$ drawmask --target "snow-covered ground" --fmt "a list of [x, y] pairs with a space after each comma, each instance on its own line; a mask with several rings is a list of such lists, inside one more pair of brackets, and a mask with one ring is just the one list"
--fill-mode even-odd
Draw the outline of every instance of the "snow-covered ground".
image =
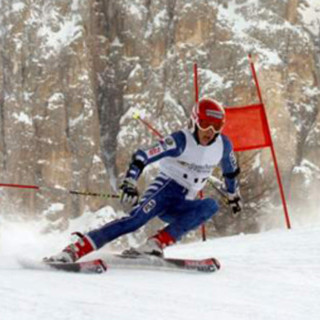
[[242, 235], [167, 248], [167, 256], [191, 257], [195, 258], [215, 256], [219, 258], [223, 267], [218, 273], [208, 274], [195, 274], [177, 272], [130, 270], [111, 270], [101, 275], [68, 274], [61, 272], [24, 270], [18, 264], [15, 258], [28, 255], [34, 257], [39, 257], [56, 250], [66, 243], [66, 235], [41, 235], [31, 225], [3, 224], [1, 231], [0, 270], [0, 319], [7, 320], [21, 319], [26, 320], [99, 319], [124, 320], [145, 319], [159, 320], [230, 319], [267, 319], [319, 319], [320, 311], [320, 226], [298, 228], [290, 231], [284, 230], [277, 230], [251, 235]]

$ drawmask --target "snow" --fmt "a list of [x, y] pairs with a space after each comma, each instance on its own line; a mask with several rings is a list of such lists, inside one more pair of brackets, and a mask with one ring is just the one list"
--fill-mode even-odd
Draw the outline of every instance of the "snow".
[[11, 12], [13, 13], [22, 11], [26, 6], [26, 4], [22, 2], [16, 2], [18, 3], [13, 3], [12, 6], [12, 10]]
[[78, 14], [73, 14], [69, 17], [62, 19], [59, 13], [55, 7], [48, 4], [42, 8], [42, 12], [41, 16], [32, 18], [30, 19], [33, 20], [38, 24], [40, 20], [40, 26], [37, 33], [38, 37], [42, 38], [43, 44], [44, 49], [47, 50], [46, 57], [48, 57], [52, 54], [56, 54], [60, 52], [63, 48], [70, 45], [81, 37], [83, 33], [83, 28], [81, 24], [81, 16]]
[[24, 101], [31, 101], [32, 96], [33, 98], [34, 92], [29, 92], [25, 91], [24, 93], [23, 91], [23, 97]]
[[308, 85], [310, 86], [304, 86], [303, 89], [303, 93], [308, 96], [312, 98], [318, 96], [320, 96], [320, 91], [318, 87], [312, 86], [312, 84]]
[[72, 21], [67, 21], [62, 25], [61, 26], [60, 30], [56, 32], [52, 32], [52, 31], [45, 28], [41, 30], [40, 35], [45, 35], [47, 38], [47, 46], [56, 49], [57, 51], [59, 47], [68, 45], [80, 37], [82, 30], [82, 29], [78, 24], [79, 21], [74, 15], [71, 20]]
[[258, 170], [259, 174], [263, 175], [262, 174], [264, 173], [264, 169], [262, 165], [261, 164], [261, 155], [260, 153], [256, 155], [254, 161], [252, 165], [252, 170]]
[[93, 164], [100, 163], [102, 163], [102, 160], [100, 156], [95, 154], [93, 158]]
[[64, 208], [66, 206], [62, 203], [53, 203], [51, 204], [50, 204], [49, 208], [43, 212], [44, 217], [45, 216], [49, 216], [54, 214], [58, 211], [62, 211]]
[[[239, 11], [242, 7], [251, 4], [251, 2], [242, 4], [238, 4], [236, 0], [230, 0], [226, 8], [224, 6], [220, 6], [218, 13], [218, 20], [222, 21], [228, 24], [228, 25], [232, 27], [232, 30], [236, 33], [245, 34], [246, 32], [250, 27], [251, 22], [243, 17], [243, 16]], [[256, 7], [256, 1], [254, 1], [255, 5]]]
[[[106, 206], [94, 213], [88, 210], [80, 217], [76, 219], [70, 220], [70, 224], [69, 229], [70, 231], [65, 232], [65, 234], [69, 234], [75, 230], [80, 230], [84, 232], [88, 232], [99, 227], [116, 218], [118, 218], [124, 213], [122, 212], [118, 212], [116, 213], [112, 207], [108, 206]], [[85, 226], [85, 230], [83, 229]]]
[[[203, 84], [201, 90], [200, 96], [209, 95], [213, 90], [211, 89], [215, 88], [219, 88], [223, 87], [224, 82], [222, 77], [218, 74], [208, 69], [199, 69], [199, 75], [202, 80]], [[229, 86], [228, 83], [227, 86]]]
[[302, 21], [303, 23], [306, 27], [314, 36], [318, 36], [320, 32], [320, 1], [318, 0], [306, 0], [300, 4], [298, 10], [302, 17]]
[[69, 126], [72, 127], [73, 127], [79, 124], [83, 123], [83, 122], [85, 118], [83, 114], [80, 114], [79, 116], [73, 119], [69, 119]]
[[137, 63], [130, 73], [128, 77], [128, 80], [132, 78], [136, 77], [136, 76], [139, 72], [143, 72], [143, 68], [142, 68], [141, 64]]
[[51, 95], [48, 100], [48, 109], [52, 111], [60, 108], [64, 101], [64, 94], [60, 92], [56, 92]]
[[320, 313], [320, 278], [319, 257], [320, 225], [299, 227], [289, 231], [284, 229], [249, 235], [240, 235], [190, 244], [178, 245], [167, 249], [166, 256], [201, 258], [211, 256], [219, 257], [223, 268], [216, 274], [195, 274], [176, 272], [111, 269], [103, 275], [68, 274], [61, 272], [23, 270], [15, 260], [22, 255], [37, 258], [56, 251], [64, 245], [67, 240], [65, 234], [55, 233], [46, 235], [40, 234], [38, 228], [29, 224], [1, 223], [0, 274], [0, 298], [1, 319], [12, 320], [22, 319], [27, 320], [49, 319], [54, 320], [74, 319], [91, 320], [107, 318], [121, 320], [149, 319], [192, 320], [197, 319], [242, 320], [253, 319], [257, 320], [282, 319], [286, 320], [317, 319]]
[[155, 28], [160, 28], [167, 22], [168, 18], [167, 10], [165, 9], [164, 9], [159, 12], [158, 12], [154, 18], [153, 25], [154, 23]]
[[80, 0], [73, 0], [71, 5], [71, 9], [74, 11], [78, 11], [80, 7], [80, 3], [79, 5]]
[[124, 6], [124, 10], [129, 13], [129, 15], [134, 17], [138, 20], [143, 20], [144, 16], [147, 12], [146, 7], [142, 4], [140, 0], [135, 0], [129, 2], [125, 1], [123, 5]]
[[115, 37], [111, 44], [112, 47], [122, 47], [123, 45], [120, 41], [118, 37]]
[[318, 166], [311, 162], [306, 159], [303, 159], [300, 166], [298, 166], [294, 167], [293, 172], [295, 174], [301, 174], [303, 175], [305, 179], [304, 180], [305, 185], [310, 185], [312, 182], [314, 177], [318, 177], [319, 180], [320, 176], [320, 169]]
[[177, 113], [183, 114], [184, 112], [183, 108], [179, 104], [168, 89], [166, 89], [164, 96], [164, 103], [165, 103], [170, 106], [172, 106], [172, 110], [173, 109], [177, 111], [179, 112]]
[[23, 123], [27, 125], [32, 125], [32, 120], [27, 114], [23, 112], [17, 113], [16, 112], [12, 114], [13, 118], [15, 118], [19, 123]]
[[[245, 52], [252, 52], [262, 56], [265, 65], [278, 65], [283, 63], [277, 51], [269, 48], [262, 42], [251, 36], [250, 30], [259, 30], [269, 34], [274, 34], [276, 35], [279, 30], [291, 30], [294, 32], [299, 33], [299, 29], [295, 27], [285, 20], [281, 21], [277, 24], [273, 21], [266, 20], [260, 15], [264, 10], [269, 13], [270, 17], [274, 16], [270, 9], [263, 9], [262, 11], [258, 12], [259, 5], [257, 0], [240, 1], [234, 0], [229, 0], [227, 6], [219, 5], [218, 8], [217, 18], [221, 23], [227, 25], [232, 31], [235, 38], [228, 43], [234, 45], [235, 42], [242, 47]], [[215, 6], [215, 5], [212, 1], [212, 5]], [[250, 19], [247, 18], [249, 14]], [[278, 15], [277, 18], [281, 18]], [[259, 68], [259, 63], [257, 67]]]

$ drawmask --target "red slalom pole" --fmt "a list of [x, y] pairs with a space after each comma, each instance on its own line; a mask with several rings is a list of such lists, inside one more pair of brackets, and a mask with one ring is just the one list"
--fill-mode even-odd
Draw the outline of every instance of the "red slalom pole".
[[255, 83], [256, 88], [260, 103], [263, 104], [262, 96], [260, 87], [256, 73], [255, 67], [253, 62], [251, 53], [249, 53], [248, 58], [249, 56], [249, 61], [253, 78]]
[[[194, 78], [195, 98], [195, 102], [198, 103], [199, 99], [198, 79], [197, 64], [198, 63], [194, 63], [193, 69], [194, 73]], [[139, 120], [150, 129], [153, 134], [161, 139], [163, 139], [163, 135], [152, 126], [151, 124], [144, 120], [137, 114], [132, 117]], [[201, 227], [202, 238], [204, 242], [205, 240], [206, 242], [206, 231], [204, 223]], [[200, 198], [202, 199], [203, 197], [203, 193], [201, 190], [199, 193]]]
[[251, 69], [253, 77], [257, 91], [258, 96], [261, 104], [268, 129], [268, 133], [270, 137], [270, 146], [273, 160], [277, 179], [278, 184], [279, 188], [285, 216], [286, 225], [288, 229], [291, 229], [291, 224], [286, 202], [285, 195], [282, 182], [275, 151], [270, 131], [270, 128], [263, 101], [260, 87], [259, 83], [254, 64], [253, 62], [251, 52], [248, 56]]
[[[197, 63], [194, 63], [193, 67], [194, 75], [194, 84], [195, 102], [198, 103], [199, 101], [199, 94], [198, 77], [198, 72]], [[202, 224], [201, 228], [202, 240], [205, 241], [206, 241], [206, 229], [205, 224]], [[199, 193], [200, 200], [201, 199], [203, 199], [204, 195], [202, 189]]]
[[195, 102], [198, 103], [199, 99], [199, 95], [198, 78], [198, 74], [197, 63], [194, 63], [193, 69], [194, 71], [194, 86], [195, 92], [194, 90], [195, 96]]

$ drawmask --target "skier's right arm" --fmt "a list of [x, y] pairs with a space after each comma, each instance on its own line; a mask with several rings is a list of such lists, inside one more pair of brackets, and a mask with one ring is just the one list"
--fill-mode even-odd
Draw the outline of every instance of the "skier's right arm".
[[131, 162], [128, 170], [126, 174], [126, 178], [137, 180], [146, 166], [161, 159], [165, 157], [176, 157], [182, 154], [185, 148], [186, 144], [186, 139], [185, 134], [181, 131], [177, 131], [168, 136], [162, 140], [157, 142], [149, 148], [143, 149], [139, 149], [133, 154]]
[[180, 155], [184, 150], [186, 145], [186, 139], [185, 135], [181, 130], [170, 135], [146, 149], [139, 149], [133, 154], [132, 159], [130, 163], [129, 168], [126, 173], [125, 177], [120, 187], [121, 192], [120, 197], [120, 202], [128, 202], [132, 204], [136, 203], [138, 199], [138, 193], [136, 185], [138, 179], [146, 166], [161, 159], [165, 157], [176, 157]]

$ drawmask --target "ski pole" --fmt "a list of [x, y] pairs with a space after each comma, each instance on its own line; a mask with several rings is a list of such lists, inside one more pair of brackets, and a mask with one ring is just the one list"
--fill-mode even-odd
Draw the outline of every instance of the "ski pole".
[[[225, 203], [228, 203], [228, 197], [225, 191], [222, 190], [222, 186], [223, 184], [219, 179], [215, 178], [212, 176], [210, 176], [207, 181], [208, 181], [211, 187], [217, 191], [222, 198]], [[217, 185], [218, 183], [219, 185], [219, 186]]]
[[[199, 93], [198, 74], [198, 67], [196, 62], [194, 62], [193, 66], [194, 84], [195, 103], [198, 104], [199, 102]], [[205, 241], [206, 241], [207, 236], [206, 235], [206, 227], [204, 222], [201, 227], [202, 240]], [[204, 198], [204, 194], [202, 190], [199, 193], [200, 200]]]
[[85, 191], [81, 191], [69, 190], [61, 188], [47, 187], [46, 186], [42, 187], [34, 185], [28, 185], [14, 184], [0, 183], [0, 187], [18, 188], [23, 189], [45, 190], [46, 190], [58, 192], [67, 192], [71, 194], [78, 195], [88, 196], [92, 196], [104, 198], [119, 198], [120, 196], [116, 194], [101, 193], [97, 193]]
[[110, 194], [98, 193], [82, 191], [76, 191], [70, 190], [69, 193], [72, 194], [76, 195], [91, 196], [99, 197], [104, 198], [120, 198], [120, 195], [116, 194]]
[[40, 187], [39, 186], [29, 185], [24, 185], [14, 184], [0, 183], [0, 187], [6, 187], [17, 188], [32, 189], [40, 189]]
[[138, 111], [133, 115], [133, 118], [142, 122], [153, 134], [161, 139], [163, 139], [164, 138], [162, 134], [157, 130], [148, 122], [142, 118], [141, 119], [140, 115]]

